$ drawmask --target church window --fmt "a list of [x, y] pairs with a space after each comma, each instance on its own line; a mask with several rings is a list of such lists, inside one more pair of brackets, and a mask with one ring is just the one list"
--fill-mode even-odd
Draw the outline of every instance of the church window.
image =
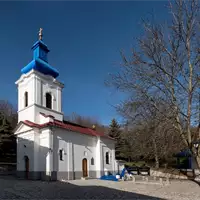
[[28, 105], [28, 93], [27, 90], [24, 94], [24, 102], [26, 108]]
[[109, 164], [110, 163], [109, 158], [109, 152], [106, 152], [106, 164]]
[[63, 160], [63, 149], [59, 150], [59, 157], [62, 162]]
[[94, 165], [94, 158], [92, 156], [91, 161], [91, 165]]
[[50, 109], [52, 109], [52, 95], [50, 93], [46, 93], [46, 107]]

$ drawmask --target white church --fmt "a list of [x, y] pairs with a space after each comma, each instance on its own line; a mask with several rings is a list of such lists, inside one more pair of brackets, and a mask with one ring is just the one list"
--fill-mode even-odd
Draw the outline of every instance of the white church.
[[18, 90], [18, 124], [15, 130], [15, 134], [17, 138], [17, 173], [18, 177], [36, 180], [66, 180], [79, 179], [83, 177], [94, 178], [99, 178], [106, 172], [116, 172], [115, 149], [115, 141], [102, 133], [97, 132], [94, 127], [92, 128], [82, 126], [64, 120], [64, 114], [62, 111], [62, 91], [64, 87], [63, 83], [58, 81], [59, 72], [48, 63], [47, 57], [49, 50], [42, 40], [42, 28], [39, 33], [39, 40], [32, 46], [33, 54], [33, 60], [21, 70], [21, 77], [16, 82]]

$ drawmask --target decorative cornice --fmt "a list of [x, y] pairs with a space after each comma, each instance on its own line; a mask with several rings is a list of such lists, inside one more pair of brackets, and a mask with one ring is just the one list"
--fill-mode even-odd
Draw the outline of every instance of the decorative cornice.
[[28, 78], [32, 75], [36, 75], [37, 80], [39, 80], [43, 81], [43, 80], [52, 82], [53, 83], [56, 85], [57, 85], [62, 88], [64, 88], [64, 84], [60, 82], [51, 76], [49, 75], [44, 75], [41, 73], [35, 70], [31, 70], [29, 73], [21, 75], [20, 79], [15, 82], [15, 84], [18, 84], [24, 81], [25, 78]]

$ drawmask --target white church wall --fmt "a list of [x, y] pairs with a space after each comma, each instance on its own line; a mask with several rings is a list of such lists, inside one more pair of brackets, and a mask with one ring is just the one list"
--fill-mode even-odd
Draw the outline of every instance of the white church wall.
[[25, 171], [25, 156], [28, 156], [29, 160], [29, 171], [34, 171], [34, 131], [33, 130], [17, 135], [17, 170], [20, 174], [21, 173]]
[[41, 80], [42, 79], [38, 78], [39, 77], [35, 75], [34, 77], [34, 81], [35, 81], [34, 85], [35, 89], [34, 87], [35, 91], [35, 104], [40, 105], [42, 105], [42, 91], [41, 84]]
[[39, 150], [39, 156], [38, 171], [41, 172], [41, 179], [46, 180], [48, 180], [49, 179], [51, 174], [53, 171], [53, 138], [52, 132], [50, 128], [44, 128], [46, 129], [42, 129], [40, 134], [39, 141], [40, 145]]
[[19, 111], [18, 112], [18, 122], [28, 120], [34, 122], [35, 118], [34, 112], [35, 108], [34, 110], [34, 105], [31, 105]]
[[39, 171], [46, 171], [46, 159], [48, 151], [49, 145], [49, 135], [48, 131], [43, 131], [40, 135], [40, 139], [39, 137], [40, 143], [39, 141], [40, 145], [40, 153], [39, 153], [40, 155], [39, 158], [40, 156], [39, 161], [40, 159], [39, 165], [38, 167]]
[[52, 109], [58, 112], [60, 112], [62, 111], [61, 106], [61, 101], [62, 89], [63, 85], [59, 82], [57, 81], [53, 78], [49, 76], [45, 76], [42, 74], [38, 72], [35, 72], [35, 76], [37, 81], [36, 87], [37, 85], [36, 91], [37, 89], [37, 94], [38, 94], [36, 103], [39, 105], [44, 106], [45, 108], [46, 104], [46, 93], [51, 93], [53, 102], [52, 103]]
[[[56, 166], [57, 168], [56, 170], [63, 172], [68, 171], [69, 165], [68, 167], [69, 161], [68, 155], [69, 157], [70, 155], [70, 163], [71, 161], [71, 153], [69, 147], [70, 144], [62, 137], [63, 138], [59, 137], [55, 139], [57, 139], [57, 147], [55, 153], [56, 151], [56, 159], [54, 160], [60, 164]], [[59, 153], [61, 153], [58, 151], [62, 150], [63, 151], [62, 154], [63, 159], [61, 160], [60, 161], [60, 157]]]
[[57, 101], [56, 102], [57, 106], [56, 104], [57, 110], [58, 112], [62, 112], [62, 89], [59, 87], [57, 87], [56, 92], [56, 97]]
[[[37, 123], [41, 123], [40, 118], [40, 112], [44, 113], [47, 115], [51, 115], [55, 117], [55, 119], [60, 120], [58, 121], [63, 121], [63, 114], [61, 111], [61, 98], [62, 90], [58, 83], [53, 81], [54, 80], [50, 77], [46, 76], [45, 77], [41, 74], [37, 72], [36, 73], [36, 86], [35, 90], [37, 91], [36, 99], [35, 112], [35, 122]], [[52, 96], [52, 109], [46, 108], [46, 93], [50, 93]]]
[[96, 169], [96, 174], [97, 178], [100, 178], [102, 174], [101, 159], [101, 154], [102, 156], [101, 149], [101, 141], [100, 137], [97, 137], [96, 144], [96, 160], [95, 158], [96, 162], [95, 161]]
[[27, 131], [27, 133], [33, 130], [34, 129], [30, 127], [22, 123], [21, 124], [17, 129], [16, 131], [15, 129], [15, 133], [13, 134], [18, 135], [17, 137], [19, 137], [21, 135], [25, 134]]
[[[25, 77], [22, 82], [19, 83], [18, 88], [18, 122], [26, 120], [34, 121], [34, 106], [33, 108], [34, 102], [34, 92], [30, 92], [33, 91], [34, 91], [34, 79], [33, 75], [26, 75], [28, 76], [23, 76]], [[26, 108], [25, 105], [25, 92], [28, 92], [28, 105]]]
[[[96, 161], [97, 163], [96, 156], [96, 138], [94, 137], [89, 136], [77, 133], [75, 133], [74, 140], [71, 141], [74, 143], [74, 164], [75, 178], [79, 178], [83, 176], [82, 167], [82, 161], [85, 157], [87, 160], [88, 176], [91, 177], [96, 177]], [[94, 160], [94, 165], [92, 165], [91, 161], [92, 157]]]
[[55, 111], [51, 109], [48, 109], [48, 108], [37, 105], [36, 104], [34, 108], [35, 110], [35, 123], [42, 124], [44, 121], [43, 116], [41, 119], [40, 113], [45, 113], [45, 115], [50, 115], [54, 117], [56, 117], [54, 118], [60, 121], [63, 121], [63, 113], [60, 113]]
[[45, 81], [44, 83], [42, 80], [42, 106], [44, 106], [45, 108], [46, 104], [46, 93], [50, 93], [52, 96], [52, 110], [58, 111], [57, 104], [57, 87], [53, 85], [50, 81], [48, 82]]
[[39, 113], [39, 117], [38, 118], [40, 119], [38, 119], [40, 123], [38, 124], [44, 124], [49, 122], [53, 122], [54, 120], [52, 117], [48, 116], [44, 116], [43, 114]]
[[50, 168], [48, 167], [50, 166], [46, 166], [48, 165], [47, 158], [50, 146], [49, 129], [46, 129], [42, 130], [39, 138], [40, 148], [40, 153], [39, 151], [40, 156], [39, 160], [40, 160], [39, 164], [38, 168], [39, 166], [39, 171], [45, 171]]
[[[45, 114], [54, 116], [55, 118], [56, 119], [62, 121], [63, 119], [63, 115], [62, 111], [61, 102], [62, 89], [63, 85], [55, 80], [51, 77], [42, 75], [42, 74], [36, 71], [32, 70], [28, 74], [24, 75], [22, 75], [18, 81], [15, 83], [18, 84], [18, 121], [22, 121], [27, 120], [37, 123], [40, 123], [39, 114], [41, 112], [45, 113]], [[50, 109], [46, 108], [46, 94], [47, 92], [51, 93], [52, 97], [52, 109]], [[29, 106], [25, 107], [25, 95], [24, 95], [27, 90], [28, 94], [28, 105]]]
[[27, 90], [28, 94], [28, 105], [32, 105], [34, 102], [34, 93], [29, 91], [34, 91], [34, 80], [33, 75], [31, 75], [27, 76], [29, 75], [25, 76], [24, 77], [23, 81], [19, 83], [18, 88], [18, 110], [23, 110], [21, 109], [25, 108], [25, 99], [24, 95]]
[[[59, 174], [59, 179], [67, 179], [80, 178], [83, 176], [82, 169], [82, 161], [85, 157], [87, 160], [88, 176], [94, 177], [95, 176], [96, 178], [96, 138], [82, 134], [61, 129], [57, 128], [54, 133], [55, 137], [54, 138], [54, 149], [55, 153], [54, 162], [55, 169], [60, 175]], [[63, 149], [64, 151], [63, 160], [60, 160], [59, 155], [59, 150], [60, 150]], [[93, 158], [94, 160], [94, 165], [91, 164], [91, 159]]]
[[[101, 138], [101, 170], [103, 171], [103, 175], [104, 174], [108, 172], [114, 173], [115, 171], [115, 142], [112, 140], [104, 138]], [[106, 155], [107, 151], [109, 154], [109, 162], [107, 165], [106, 160]]]
[[39, 171], [40, 155], [40, 139], [41, 131], [38, 129], [34, 129], [34, 171], [38, 171], [37, 172]]

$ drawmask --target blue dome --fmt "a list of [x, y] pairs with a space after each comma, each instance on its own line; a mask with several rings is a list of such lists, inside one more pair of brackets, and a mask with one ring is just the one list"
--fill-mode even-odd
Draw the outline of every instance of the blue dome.
[[27, 73], [33, 69], [40, 72], [41, 73], [46, 74], [44, 75], [49, 75], [55, 78], [59, 76], [59, 72], [48, 64], [48, 63], [45, 62], [39, 58], [38, 58], [34, 60], [33, 60], [26, 66], [22, 69], [21, 68], [21, 73], [25, 74]]
[[37, 71], [46, 75], [49, 75], [55, 78], [59, 76], [59, 72], [54, 68], [48, 64], [47, 55], [49, 51], [48, 47], [40, 40], [34, 44], [32, 48], [33, 52], [33, 60], [27, 65], [22, 69], [21, 68], [21, 73], [25, 74], [32, 70], [32, 69]]

